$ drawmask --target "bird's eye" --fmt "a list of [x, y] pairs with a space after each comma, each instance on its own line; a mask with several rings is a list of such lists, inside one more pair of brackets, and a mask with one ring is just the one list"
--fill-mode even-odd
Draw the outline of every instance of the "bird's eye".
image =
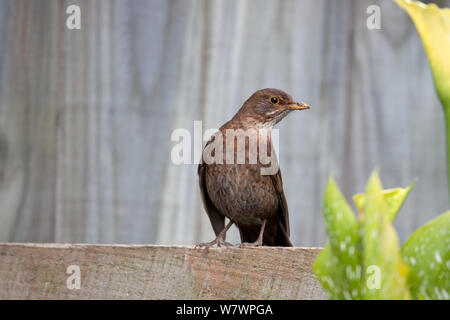
[[271, 97], [271, 99], [270, 99], [273, 104], [277, 104], [279, 101], [280, 100], [276, 97]]

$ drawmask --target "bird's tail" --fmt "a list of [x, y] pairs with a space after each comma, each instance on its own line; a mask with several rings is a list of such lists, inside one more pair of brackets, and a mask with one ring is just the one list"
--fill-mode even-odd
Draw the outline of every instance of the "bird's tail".
[[[265, 228], [263, 236], [263, 246], [272, 246], [291, 247], [293, 246], [286, 232], [281, 224], [275, 225], [271, 225], [268, 223]], [[257, 240], [260, 230], [260, 226], [250, 227], [244, 227], [238, 226], [240, 233], [241, 241], [251, 243]]]
[[276, 235], [275, 242], [274, 246], [279, 246], [292, 247], [293, 245], [291, 242], [287, 233], [282, 225], [279, 225], [277, 234]]

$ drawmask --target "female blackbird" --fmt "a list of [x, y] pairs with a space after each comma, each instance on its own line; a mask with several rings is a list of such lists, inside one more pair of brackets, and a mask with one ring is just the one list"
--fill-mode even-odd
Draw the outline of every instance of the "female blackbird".
[[[217, 133], [213, 135], [204, 148], [198, 171], [201, 194], [204, 206], [216, 235], [216, 239], [208, 243], [198, 245], [208, 248], [213, 245], [231, 245], [224, 240], [227, 231], [233, 223], [239, 228], [242, 246], [292, 246], [289, 237], [289, 227], [288, 206], [284, 195], [281, 175], [271, 141], [271, 128], [292, 111], [309, 109], [309, 106], [303, 103], [294, 102], [290, 95], [280, 90], [268, 88], [255, 92], [243, 105], [233, 118], [222, 126]], [[225, 228], [225, 217], [230, 220]]]

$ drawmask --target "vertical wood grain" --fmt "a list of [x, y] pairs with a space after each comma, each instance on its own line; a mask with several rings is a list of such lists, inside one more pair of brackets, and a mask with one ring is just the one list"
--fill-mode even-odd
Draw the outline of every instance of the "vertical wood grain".
[[[326, 240], [321, 210], [322, 193], [329, 173], [333, 172], [346, 197], [364, 190], [366, 181], [372, 169], [379, 164], [384, 187], [406, 186], [415, 178], [419, 180], [395, 222], [402, 241], [417, 227], [448, 208], [445, 174], [445, 156], [443, 115], [434, 90], [427, 60], [415, 28], [405, 13], [390, 1], [312, 0], [290, 1], [105, 1], [6, 1], [0, 1], [0, 241], [128, 243], [192, 244], [211, 239], [213, 234], [200, 200], [195, 165], [174, 165], [170, 160], [172, 130], [179, 128], [193, 129], [193, 120], [202, 120], [204, 129], [218, 127], [231, 118], [245, 99], [256, 90], [265, 87], [277, 87], [310, 104], [311, 110], [292, 114], [280, 124], [280, 161], [290, 213], [292, 240], [296, 246], [321, 246]], [[70, 31], [65, 28], [65, 9], [70, 4], [79, 4], [82, 14], [82, 29]], [[376, 3], [382, 8], [382, 30], [366, 29], [366, 7]], [[235, 229], [229, 238], [237, 243], [238, 236]]]

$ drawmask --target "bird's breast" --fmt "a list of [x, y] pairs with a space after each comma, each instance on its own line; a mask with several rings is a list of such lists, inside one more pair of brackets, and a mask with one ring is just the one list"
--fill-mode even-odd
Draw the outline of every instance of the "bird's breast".
[[206, 166], [206, 185], [208, 194], [214, 204], [224, 215], [242, 225], [250, 225], [260, 223], [263, 219], [268, 218], [276, 214], [278, 207], [278, 198], [272, 182], [270, 176], [260, 174], [260, 165], [244, 164], [212, 164]]

